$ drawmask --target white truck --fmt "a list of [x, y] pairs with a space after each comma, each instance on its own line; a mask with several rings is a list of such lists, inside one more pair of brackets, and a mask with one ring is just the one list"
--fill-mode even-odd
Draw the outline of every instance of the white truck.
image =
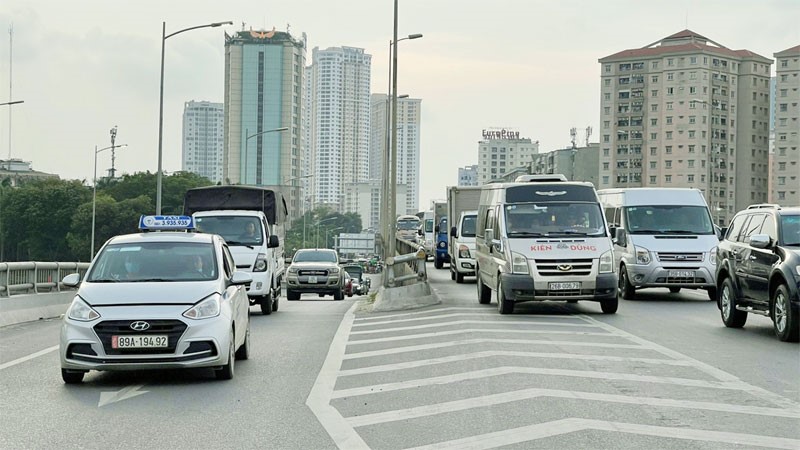
[[450, 186], [447, 191], [447, 210], [451, 225], [448, 231], [448, 242], [447, 249], [450, 265], [451, 279], [463, 284], [464, 276], [475, 276], [475, 245], [477, 210], [479, 205], [481, 189], [479, 186], [465, 187]]
[[251, 273], [253, 280], [247, 290], [251, 305], [259, 304], [263, 314], [268, 315], [278, 310], [279, 300], [285, 269], [284, 248], [285, 228], [288, 212], [283, 195], [278, 191], [266, 188], [253, 186], [234, 186], [226, 185], [195, 188], [187, 191], [184, 198], [184, 214], [193, 216], [198, 231], [221, 235], [229, 245], [236, 266], [235, 270], [241, 270]]

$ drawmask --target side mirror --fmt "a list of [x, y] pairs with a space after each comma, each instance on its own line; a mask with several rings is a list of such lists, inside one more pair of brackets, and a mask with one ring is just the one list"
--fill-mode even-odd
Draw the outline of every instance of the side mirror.
[[750, 237], [750, 245], [755, 248], [764, 249], [770, 247], [771, 243], [771, 238], [766, 234], [755, 234]]
[[436, 225], [434, 229], [435, 232], [438, 233], [440, 229], [440, 226], [438, 225]]
[[65, 286], [70, 287], [75, 287], [79, 285], [81, 281], [79, 272], [66, 275], [62, 280], [62, 284]]
[[493, 229], [485, 229], [484, 234], [485, 243], [486, 245], [491, 246], [494, 239], [494, 233]]
[[609, 227], [609, 230], [611, 238], [614, 239], [616, 236], [617, 227], [613, 226]]
[[239, 271], [235, 271], [232, 276], [231, 280], [231, 284], [236, 285], [247, 285], [252, 283], [253, 279], [251, 274], [246, 272]]
[[720, 241], [723, 240], [726, 235], [728, 231], [728, 227], [724, 227], [718, 230], [718, 237]]
[[270, 235], [267, 247], [270, 248], [275, 248], [279, 247], [279, 239], [277, 235]]
[[450, 230], [450, 235], [455, 238], [459, 237], [458, 236], [457, 227], [453, 226]]
[[626, 231], [623, 229], [616, 229], [614, 233], [614, 237], [615, 236], [613, 240], [614, 244], [624, 247], [627, 245], [626, 235]]

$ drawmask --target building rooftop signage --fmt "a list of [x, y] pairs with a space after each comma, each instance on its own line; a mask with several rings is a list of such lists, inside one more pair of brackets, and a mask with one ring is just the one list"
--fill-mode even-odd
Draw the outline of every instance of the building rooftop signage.
[[505, 129], [501, 129], [499, 130], [483, 130], [482, 133], [483, 138], [488, 140], [497, 139], [520, 139], [520, 134], [518, 131], [514, 131]]

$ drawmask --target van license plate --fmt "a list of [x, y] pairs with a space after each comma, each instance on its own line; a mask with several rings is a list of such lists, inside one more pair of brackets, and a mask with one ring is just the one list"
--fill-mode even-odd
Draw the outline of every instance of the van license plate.
[[550, 282], [549, 285], [549, 290], [580, 290], [580, 282]]
[[695, 276], [695, 271], [689, 270], [670, 270], [668, 274], [670, 278], [694, 278]]
[[308, 281], [309, 284], [316, 284], [317, 282], [317, 277], [315, 276], [309, 276]]
[[118, 336], [114, 335], [112, 338], [112, 348], [118, 349], [129, 348], [161, 348], [168, 347], [168, 340], [166, 335], [140, 335]]

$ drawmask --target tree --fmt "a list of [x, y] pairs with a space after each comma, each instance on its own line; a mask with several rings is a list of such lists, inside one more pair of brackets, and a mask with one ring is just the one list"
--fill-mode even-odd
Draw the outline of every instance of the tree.
[[[333, 236], [339, 233], [359, 233], [362, 229], [361, 218], [358, 213], [349, 213], [341, 214], [325, 206], [320, 206], [311, 211], [307, 211], [304, 215], [292, 222], [291, 227], [287, 232], [284, 247], [288, 255], [292, 255], [296, 249], [311, 248], [318, 244], [322, 247], [327, 247], [334, 242]], [[326, 231], [335, 230], [334, 234], [327, 232], [329, 242], [325, 244]], [[305, 221], [305, 246], [303, 242], [304, 231], [304, 219]]]
[[[96, 201], [95, 230], [95, 254], [104, 243], [113, 236], [138, 232], [137, 228], [142, 212], [150, 210], [150, 200], [145, 194], [135, 198], [123, 200], [118, 202], [106, 194], [98, 194]], [[66, 238], [71, 251], [81, 259], [88, 261], [92, 253], [90, 249], [91, 237], [92, 206], [91, 201], [80, 206], [73, 215], [71, 229]]]

